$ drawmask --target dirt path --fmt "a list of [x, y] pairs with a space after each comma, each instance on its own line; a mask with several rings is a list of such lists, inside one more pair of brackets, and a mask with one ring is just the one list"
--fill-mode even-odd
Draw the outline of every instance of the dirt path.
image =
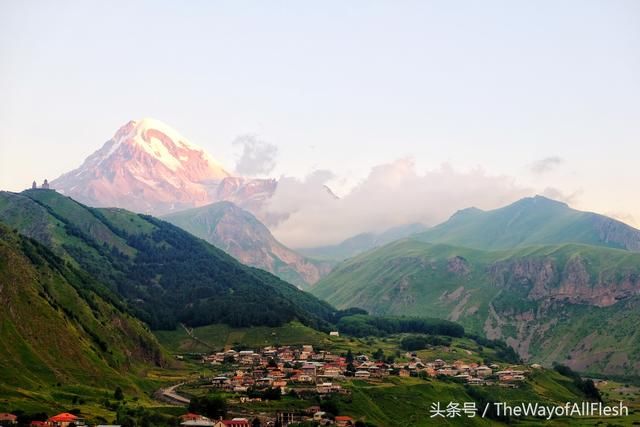
[[201, 344], [210, 349], [214, 349], [214, 347], [210, 344], [196, 337], [193, 332], [193, 328], [189, 328], [185, 325], [181, 323], [180, 324], [185, 332], [192, 340], [197, 342]]

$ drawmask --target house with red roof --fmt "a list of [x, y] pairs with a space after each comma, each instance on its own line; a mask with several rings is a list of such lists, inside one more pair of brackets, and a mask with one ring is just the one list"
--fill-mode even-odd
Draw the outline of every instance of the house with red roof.
[[83, 419], [73, 414], [69, 413], [61, 413], [48, 419], [48, 424], [53, 427], [67, 427], [72, 423], [77, 426], [81, 426], [85, 424]]
[[354, 426], [355, 422], [354, 422], [353, 418], [352, 418], [348, 416], [336, 416], [335, 419], [335, 425], [338, 427], [350, 427]]
[[180, 417], [182, 421], [196, 420], [202, 417], [203, 416], [193, 413], [189, 413], [185, 414], [180, 416]]
[[251, 427], [251, 423], [245, 418], [234, 418], [230, 420], [221, 420], [217, 421], [214, 425], [214, 427]]
[[7, 413], [0, 413], [0, 425], [5, 426], [17, 425], [17, 416], [13, 414]]

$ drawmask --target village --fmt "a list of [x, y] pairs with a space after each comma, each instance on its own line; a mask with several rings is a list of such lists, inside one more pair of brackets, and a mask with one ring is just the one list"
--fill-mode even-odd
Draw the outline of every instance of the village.
[[[390, 363], [372, 360], [365, 354], [353, 355], [349, 352], [345, 355], [337, 355], [328, 351], [315, 352], [312, 345], [303, 345], [300, 349], [289, 346], [277, 347], [265, 347], [259, 352], [250, 350], [217, 352], [203, 357], [201, 362], [216, 366], [231, 366], [234, 370], [215, 377], [211, 380], [214, 387], [237, 393], [246, 393], [253, 388], [277, 388], [284, 395], [292, 389], [299, 391], [314, 391], [320, 395], [332, 393], [348, 393], [338, 384], [348, 377], [369, 381], [380, 381], [390, 375], [405, 377], [414, 376], [438, 377], [443, 376], [455, 378], [472, 385], [499, 385], [505, 387], [517, 387], [518, 383], [524, 381], [528, 371], [514, 368], [502, 369], [497, 363], [488, 366], [457, 360], [449, 364], [440, 358], [430, 361], [423, 361], [414, 352], [408, 352], [404, 355], [407, 361]], [[533, 370], [540, 365], [532, 365]]]
[[[256, 350], [228, 350], [200, 356], [198, 363], [210, 368], [213, 374], [198, 380], [199, 389], [228, 396], [229, 403], [238, 408], [288, 396], [311, 402], [303, 409], [280, 410], [275, 413], [233, 412], [235, 416], [228, 419], [214, 419], [195, 413], [186, 413], [180, 417], [180, 425], [186, 427], [229, 427], [286, 426], [296, 423], [308, 422], [313, 425], [356, 426], [356, 420], [350, 416], [332, 414], [317, 404], [334, 396], [348, 396], [350, 392], [349, 381], [363, 381], [371, 384], [382, 383], [389, 377], [413, 377], [458, 382], [474, 386], [497, 386], [515, 389], [526, 380], [529, 370], [519, 366], [493, 364], [485, 365], [459, 359], [448, 362], [441, 359], [423, 360], [414, 352], [406, 352], [396, 361], [375, 360], [373, 356], [348, 352], [339, 355], [326, 350], [315, 350], [312, 345], [295, 346], [269, 346]], [[34, 427], [68, 427], [87, 425], [79, 414], [61, 413], [43, 421], [33, 421], [30, 425]], [[179, 394], [180, 388], [176, 392], [164, 397], [176, 404], [188, 404], [189, 399]], [[0, 414], [0, 426], [17, 424], [15, 414]], [[530, 369], [541, 369], [539, 365], [533, 364]], [[99, 425], [96, 427], [118, 427], [111, 425]], [[181, 360], [185, 356], [175, 356]]]
[[[207, 379], [207, 387], [232, 394], [234, 402], [243, 403], [261, 402], [274, 397], [274, 392], [282, 396], [291, 395], [308, 400], [329, 398], [333, 395], [350, 395], [348, 382], [354, 380], [364, 381], [372, 384], [384, 382], [389, 376], [431, 378], [455, 381], [475, 386], [495, 385], [515, 389], [525, 380], [529, 371], [515, 366], [485, 365], [457, 360], [450, 363], [440, 359], [422, 361], [415, 352], [406, 352], [402, 361], [390, 363], [362, 354], [355, 355], [350, 352], [340, 355], [327, 351], [315, 351], [312, 345], [268, 347], [257, 350], [229, 350], [202, 356], [201, 363], [211, 366], [219, 371], [214, 377]], [[266, 421], [263, 425], [277, 425], [286, 426], [290, 423], [310, 422], [316, 425], [355, 426], [356, 422], [352, 417], [335, 415], [322, 410], [319, 405], [312, 405], [301, 411], [293, 411], [275, 414], [275, 419]], [[187, 414], [190, 418], [183, 421], [182, 426], [249, 426], [249, 417], [217, 422], [194, 414]], [[532, 365], [531, 369], [539, 369], [540, 365]]]

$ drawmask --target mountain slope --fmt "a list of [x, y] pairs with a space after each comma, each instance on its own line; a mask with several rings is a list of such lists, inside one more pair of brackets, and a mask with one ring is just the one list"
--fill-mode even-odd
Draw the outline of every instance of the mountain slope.
[[82, 268], [107, 285], [131, 304], [137, 316], [157, 329], [174, 329], [178, 321], [194, 326], [215, 323], [225, 323], [235, 326], [264, 325], [278, 325], [296, 319], [308, 325], [320, 326], [332, 316], [334, 309], [328, 305], [263, 271], [244, 266], [222, 251], [170, 224], [148, 216], [139, 215], [120, 209], [103, 209], [89, 208], [52, 190], [29, 190], [19, 194], [0, 192], [0, 220], [48, 246], [61, 257]]
[[329, 273], [333, 263], [310, 260], [283, 245], [274, 238], [268, 229], [249, 212], [240, 208], [229, 202], [219, 202], [210, 205], [179, 212], [163, 217], [163, 219], [203, 239], [230, 254], [244, 264], [263, 269], [272, 273], [286, 281], [301, 287], [314, 284], [322, 277]]
[[426, 231], [428, 227], [422, 224], [416, 223], [391, 228], [381, 233], [362, 233], [347, 239], [336, 245], [332, 245], [317, 247], [298, 249], [298, 252], [310, 257], [329, 260], [342, 261], [372, 249], [415, 234]]
[[203, 205], [220, 200], [230, 200], [251, 209], [258, 209], [264, 199], [268, 198], [275, 190], [276, 181], [233, 177], [207, 153], [201, 148], [193, 144], [169, 126], [157, 120], [146, 118], [138, 121], [131, 121], [124, 125], [100, 149], [89, 156], [79, 168], [65, 174], [51, 182], [51, 187], [81, 202], [91, 206], [124, 208], [138, 212], [160, 214]]
[[574, 210], [565, 204], [539, 196], [523, 199], [505, 207], [486, 212], [473, 208], [460, 211], [452, 216], [449, 220], [420, 234], [416, 238], [427, 242], [444, 243], [480, 249], [495, 250], [544, 244], [579, 243], [640, 251], [640, 231], [621, 222], [598, 214]]
[[393, 314], [434, 316], [459, 322], [469, 330], [505, 340], [527, 360], [547, 363], [560, 362], [585, 371], [633, 375], [640, 367], [640, 334], [635, 326], [640, 319], [640, 254], [623, 250], [576, 244], [528, 247], [504, 251], [491, 252], [407, 239], [377, 249], [346, 261], [312, 288], [312, 293], [340, 307], [357, 306], [376, 314]]
[[0, 375], [0, 395], [10, 396], [18, 389], [44, 390], [56, 384], [70, 383], [106, 387], [133, 385], [127, 375], [149, 366], [166, 364], [162, 351], [155, 338], [140, 321], [128, 314], [125, 307], [108, 289], [85, 273], [71, 267], [43, 246], [12, 231], [0, 224], [0, 304], [4, 307], [0, 311]]

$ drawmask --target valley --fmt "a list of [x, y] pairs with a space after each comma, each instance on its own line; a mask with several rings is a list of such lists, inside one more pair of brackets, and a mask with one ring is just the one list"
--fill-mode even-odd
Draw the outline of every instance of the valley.
[[[263, 209], [271, 194], [258, 189], [264, 184], [232, 176], [177, 133], [152, 121], [128, 123], [78, 170], [51, 182], [59, 188], [34, 188], [17, 193], [0, 191], [0, 301], [10, 309], [2, 312], [2, 339], [9, 344], [0, 351], [0, 410], [18, 413], [21, 422], [72, 419], [78, 424], [117, 423], [124, 426], [227, 425], [349, 426], [494, 425], [527, 425], [539, 423], [545, 416], [500, 414], [498, 405], [538, 404], [549, 408], [575, 401], [612, 407], [623, 401], [629, 413], [609, 420], [626, 424], [639, 421], [640, 336], [636, 328], [640, 298], [640, 232], [612, 218], [572, 209], [566, 204], [536, 195], [488, 212], [470, 207], [433, 228], [414, 223], [354, 236], [337, 244], [293, 250], [276, 239], [267, 225], [279, 220]], [[598, 425], [603, 416], [586, 414], [551, 417], [550, 425]], [[116, 170], [121, 170], [131, 186], [117, 185], [102, 195], [100, 181]], [[193, 180], [179, 196], [158, 191], [160, 181]], [[143, 191], [127, 174], [152, 164]], [[70, 191], [79, 185], [88, 190], [87, 194]], [[161, 218], [138, 212], [162, 213]], [[84, 205], [66, 192], [93, 205]]]
[[[1, 407], [32, 415], [74, 410], [86, 420], [172, 425], [187, 409], [267, 423], [287, 421], [288, 425], [342, 421], [367, 426], [429, 425], [435, 403], [445, 400], [494, 408], [495, 402], [536, 402], [552, 406], [568, 401], [610, 400], [626, 389], [618, 381], [636, 382], [638, 340], [635, 329], [640, 253], [603, 244], [539, 244], [492, 250], [426, 242], [429, 230], [376, 247], [338, 264], [328, 276], [309, 287], [316, 298], [264, 271], [244, 266], [221, 250], [164, 221], [120, 209], [87, 207], [54, 191], [37, 189], [18, 193], [0, 192], [3, 250], [4, 301], [13, 308], [2, 328], [5, 341], [15, 343], [5, 349], [0, 366], [12, 382], [4, 384]], [[267, 238], [274, 239], [254, 217], [228, 204], [205, 208], [206, 218], [224, 217], [229, 210], [245, 218], [228, 229], [249, 232], [248, 223]], [[536, 418], [491, 415], [487, 417], [444, 417], [455, 425], [535, 422]], [[626, 399], [633, 415], [619, 420], [633, 420], [639, 397], [632, 386]], [[596, 424], [599, 416], [553, 420], [558, 423]], [[57, 332], [29, 324], [44, 321]], [[34, 303], [38, 314], [24, 317]], [[234, 238], [245, 243], [248, 235], [236, 234]], [[114, 398], [116, 389], [129, 398]], [[35, 365], [41, 370], [16, 369]], [[225, 403], [216, 410], [205, 408]]]

